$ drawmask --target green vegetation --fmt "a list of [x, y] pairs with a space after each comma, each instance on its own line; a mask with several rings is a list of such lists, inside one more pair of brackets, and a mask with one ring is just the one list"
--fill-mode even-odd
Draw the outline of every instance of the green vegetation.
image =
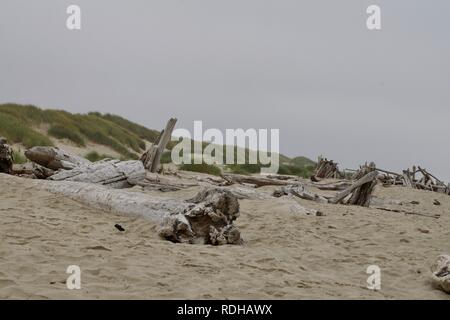
[[161, 156], [160, 163], [163, 164], [170, 163], [172, 162], [171, 157], [171, 151], [168, 151], [164, 152]]
[[104, 159], [108, 158], [112, 158], [114, 157], [103, 154], [101, 155], [96, 152], [97, 151], [92, 151], [85, 155], [84, 157], [92, 162], [96, 162], [101, 160]]
[[22, 164], [26, 162], [27, 162], [27, 160], [25, 156], [19, 151], [13, 150], [13, 163], [18, 164]]
[[[27, 148], [38, 145], [49, 146], [54, 145], [48, 136], [60, 139], [67, 139], [79, 146], [86, 146], [87, 142], [91, 142], [110, 147], [121, 155], [121, 160], [136, 159], [145, 151], [145, 141], [154, 142], [159, 135], [159, 131], [152, 130], [116, 115], [93, 112], [86, 114], [74, 114], [61, 110], [45, 110], [32, 105], [0, 104], [0, 136], [5, 136], [11, 143], [21, 143]], [[278, 173], [308, 177], [312, 174], [316, 163], [308, 158], [300, 157], [290, 158], [280, 154], [280, 167]], [[226, 165], [226, 170], [241, 174], [252, 174], [259, 173], [262, 165], [258, 164], [242, 164]], [[220, 175], [221, 169], [214, 165], [203, 164], [182, 165], [179, 169]], [[92, 161], [97, 161], [110, 156], [91, 152], [85, 156]], [[166, 151], [162, 156], [161, 163], [171, 163], [171, 153]], [[249, 150], [245, 149], [246, 163], [249, 157]], [[173, 141], [168, 146], [169, 151], [177, 142]], [[237, 158], [237, 146], [234, 151], [235, 160]], [[41, 133], [43, 129], [47, 130], [47, 135]], [[22, 161], [21, 155], [17, 155], [18, 161]], [[203, 149], [209, 144], [204, 142]]]
[[181, 170], [197, 172], [209, 174], [219, 176], [221, 175], [221, 171], [220, 168], [214, 165], [211, 165], [204, 163], [200, 164], [184, 164], [180, 166]]
[[10, 143], [22, 143], [26, 148], [38, 145], [47, 146], [53, 145], [49, 138], [37, 132], [32, 129], [25, 123], [13, 116], [9, 114], [0, 112], [0, 135], [6, 137]]
[[31, 105], [5, 104], [0, 105], [0, 135], [4, 136], [9, 139], [12, 143], [23, 143], [26, 147], [30, 147], [38, 145], [52, 145], [51, 140], [46, 136], [40, 133], [37, 128], [48, 127], [48, 135], [60, 139], [67, 139], [80, 146], [85, 146], [87, 141], [91, 141], [95, 143], [107, 146], [119, 153], [126, 159], [136, 159], [138, 154], [142, 153], [145, 148], [145, 142], [143, 139], [153, 142], [158, 135], [157, 131], [151, 130], [117, 116], [107, 114], [105, 115], [95, 112], [87, 114], [72, 114], [66, 111], [60, 110], [44, 110]]

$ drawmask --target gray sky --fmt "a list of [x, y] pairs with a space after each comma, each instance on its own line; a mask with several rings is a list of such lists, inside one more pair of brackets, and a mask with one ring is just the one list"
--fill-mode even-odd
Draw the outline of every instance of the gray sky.
[[[450, 150], [448, 146], [450, 109], [450, 0], [370, 0], [307, 0], [131, 0], [125, 1], [93, 0], [2, 0], [0, 4], [0, 102], [31, 103], [41, 107], [65, 109], [74, 112], [98, 111], [115, 113], [152, 128], [161, 129], [169, 117], [176, 116], [179, 120], [178, 126], [192, 130], [194, 120], [203, 120], [203, 128], [280, 128], [280, 151], [290, 156], [303, 155], [313, 158], [322, 154], [339, 162], [342, 167], [355, 167], [366, 160], [375, 162], [381, 167], [398, 170], [414, 164], [422, 165], [450, 182]], [[69, 31], [66, 27], [66, 7], [71, 4], [80, 5], [82, 12], [82, 31]], [[366, 8], [371, 4], [378, 4], [382, 11], [382, 31], [369, 31], [366, 27]]]

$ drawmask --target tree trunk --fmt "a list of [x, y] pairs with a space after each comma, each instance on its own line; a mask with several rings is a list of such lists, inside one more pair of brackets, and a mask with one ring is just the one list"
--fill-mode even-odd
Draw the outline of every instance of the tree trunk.
[[124, 161], [114, 160], [105, 160], [97, 162], [81, 165], [71, 170], [62, 170], [49, 177], [50, 180], [60, 181], [64, 180], [69, 181], [87, 182], [96, 184], [107, 185], [114, 188], [126, 188], [136, 184], [145, 179], [146, 173], [141, 161], [137, 160]]
[[278, 190], [274, 191], [273, 195], [274, 197], [289, 196], [293, 195], [302, 199], [314, 201], [320, 203], [328, 203], [328, 199], [324, 197], [306, 190], [306, 189], [303, 185], [297, 184], [298, 185], [293, 185], [285, 186]]
[[257, 187], [265, 186], [270, 185], [288, 185], [292, 184], [292, 180], [291, 182], [284, 180], [280, 180], [269, 178], [267, 178], [263, 176], [250, 176], [235, 174], [223, 174], [222, 177], [230, 183], [237, 183], [242, 184], [246, 183], [247, 184], [251, 184]]
[[82, 157], [75, 155], [69, 153], [61, 149], [54, 147], [37, 146], [29, 149], [25, 151], [25, 155], [29, 160], [47, 168], [54, 170], [64, 169], [69, 170], [74, 168], [80, 165], [92, 163], [90, 161]]
[[226, 190], [214, 189], [206, 189], [197, 194], [194, 198], [185, 201], [147, 195], [142, 193], [111, 189], [104, 186], [79, 182], [65, 181], [33, 180], [34, 184], [48, 191], [66, 196], [95, 208], [133, 216], [142, 216], [160, 225], [159, 234], [164, 238], [173, 242], [194, 243], [201, 243], [218, 245], [227, 244], [241, 244], [240, 231], [232, 224], [239, 214], [239, 204], [237, 198]]

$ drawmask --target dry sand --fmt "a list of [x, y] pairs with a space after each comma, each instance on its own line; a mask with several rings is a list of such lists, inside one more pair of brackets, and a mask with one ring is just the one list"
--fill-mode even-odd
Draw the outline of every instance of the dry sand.
[[[176, 244], [160, 239], [156, 234], [156, 226], [142, 218], [131, 218], [91, 209], [74, 201], [32, 187], [29, 180], [0, 174], [0, 299], [22, 298], [79, 299], [83, 298], [104, 299], [196, 299], [340, 299], [351, 298], [374, 299], [450, 299], [449, 295], [433, 288], [429, 281], [429, 267], [438, 254], [450, 252], [450, 196], [398, 187], [377, 187], [376, 194], [380, 197], [405, 201], [419, 200], [420, 205], [393, 206], [430, 215], [441, 214], [439, 219], [344, 205], [324, 205], [298, 200], [303, 206], [322, 210], [326, 214], [323, 218], [292, 213], [287, 202], [282, 199], [260, 200], [241, 200], [241, 216], [236, 221], [247, 243], [243, 246], [215, 246]], [[372, 264], [380, 265], [382, 282], [380, 292], [366, 289], [366, 267]], [[81, 267], [81, 290], [67, 290], [65, 283], [67, 266], [74, 264]], [[186, 198], [195, 193], [196, 187], [173, 193], [175, 197]], [[121, 233], [113, 226], [120, 223], [127, 230]], [[442, 205], [433, 205], [433, 199], [438, 199]]]

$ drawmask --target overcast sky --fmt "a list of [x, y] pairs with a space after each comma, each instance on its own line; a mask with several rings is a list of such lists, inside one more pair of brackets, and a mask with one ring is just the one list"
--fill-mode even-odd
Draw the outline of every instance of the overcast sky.
[[[0, 0], [0, 102], [30, 103], [41, 107], [64, 109], [74, 112], [97, 111], [115, 113], [151, 128], [161, 129], [170, 116], [179, 118], [178, 126], [192, 130], [194, 120], [203, 120], [203, 128], [280, 128], [280, 151], [290, 156], [303, 155], [314, 158], [322, 154], [339, 162], [342, 168], [354, 167], [367, 160], [376, 162], [379, 167], [397, 170], [416, 164], [422, 165], [450, 182], [449, 118], [450, 111], [450, 0], [370, 0], [306, 0], [122, 0], [42, 0], [38, 1]], [[80, 5], [82, 12], [82, 31], [69, 31], [66, 27], [66, 8], [71, 4]], [[366, 8], [371, 4], [380, 5], [382, 12], [382, 31], [369, 31], [366, 27]]]

